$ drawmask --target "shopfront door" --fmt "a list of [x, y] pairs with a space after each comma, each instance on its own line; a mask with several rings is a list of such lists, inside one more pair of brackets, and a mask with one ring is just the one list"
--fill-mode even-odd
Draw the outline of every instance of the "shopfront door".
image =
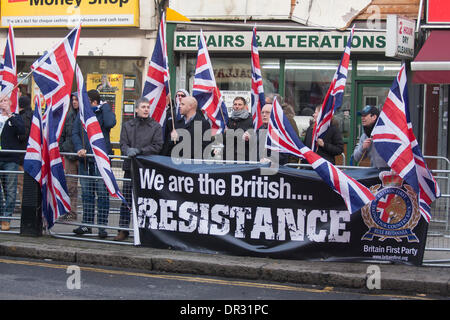
[[[354, 148], [358, 142], [363, 130], [361, 123], [361, 117], [356, 113], [367, 105], [376, 106], [380, 111], [384, 103], [391, 87], [393, 81], [357, 81], [356, 84], [357, 93], [355, 101], [356, 103], [353, 109], [351, 125], [350, 136], [347, 141], [347, 159], [351, 159], [350, 162], [353, 165], [358, 165], [351, 158]], [[371, 164], [366, 160], [358, 164], [361, 166], [368, 166]]]

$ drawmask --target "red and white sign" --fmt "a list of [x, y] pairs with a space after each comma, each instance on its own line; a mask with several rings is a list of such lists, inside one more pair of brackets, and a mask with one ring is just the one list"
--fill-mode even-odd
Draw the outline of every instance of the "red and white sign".
[[402, 59], [412, 59], [414, 56], [415, 25], [414, 21], [395, 15], [387, 15], [386, 34], [386, 56], [390, 57], [394, 57]]

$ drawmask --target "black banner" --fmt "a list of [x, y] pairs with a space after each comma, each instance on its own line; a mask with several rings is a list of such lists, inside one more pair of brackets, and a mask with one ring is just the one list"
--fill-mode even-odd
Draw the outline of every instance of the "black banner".
[[179, 164], [167, 156], [136, 157], [133, 161], [133, 186], [135, 209], [135, 243], [150, 247], [208, 253], [291, 259], [326, 260], [385, 260], [416, 265], [422, 264], [428, 225], [419, 213], [416, 195], [408, 185], [404, 185], [402, 180], [387, 170], [369, 169], [346, 169], [346, 173], [371, 189], [376, 199], [354, 214], [349, 213], [341, 196], [333, 191], [313, 170], [282, 167], [272, 169], [265, 165], [235, 164], [220, 164], [186, 160]]

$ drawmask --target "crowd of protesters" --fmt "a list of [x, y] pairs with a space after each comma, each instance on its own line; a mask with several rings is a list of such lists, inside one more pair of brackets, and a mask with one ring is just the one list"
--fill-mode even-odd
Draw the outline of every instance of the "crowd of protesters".
[[[301, 137], [295, 119], [294, 107], [284, 102], [282, 97], [276, 94], [268, 95], [261, 111], [262, 124], [256, 131], [253, 126], [252, 115], [246, 99], [242, 97], [236, 97], [233, 101], [233, 107], [225, 130], [216, 136], [211, 136], [211, 125], [198, 108], [197, 100], [184, 89], [176, 91], [174, 103], [169, 103], [166, 112], [166, 121], [164, 127], [150, 117], [150, 101], [144, 97], [137, 100], [135, 106], [135, 117], [122, 125], [120, 136], [120, 148], [121, 154], [128, 157], [123, 163], [124, 178], [131, 178], [131, 158], [136, 156], [161, 155], [179, 158], [199, 159], [218, 158], [229, 161], [258, 161], [263, 163], [274, 162], [278, 165], [302, 162], [299, 158], [286, 154], [277, 154], [265, 148], [265, 139], [274, 98], [280, 103], [296, 134]], [[81, 187], [83, 212], [82, 225], [72, 231], [80, 236], [92, 232], [90, 225], [94, 224], [96, 211], [97, 213], [98, 237], [105, 239], [108, 235], [104, 227], [108, 224], [109, 207], [109, 194], [102, 179], [91, 179], [87, 176], [100, 176], [92, 151], [86, 131], [82, 127], [79, 112], [78, 96], [76, 92], [71, 94], [70, 105], [59, 142], [60, 151], [64, 154], [65, 173], [70, 175], [67, 181], [72, 210], [61, 218], [64, 221], [77, 221], [78, 177]], [[22, 150], [26, 149], [32, 118], [32, 112], [28, 95], [19, 98], [20, 114], [15, 114], [10, 111], [11, 100], [7, 97], [0, 99], [0, 136], [1, 140], [0, 169], [10, 171], [23, 170], [23, 154], [3, 152], [7, 149]], [[110, 105], [101, 101], [98, 91], [94, 89], [88, 92], [89, 99], [105, 139], [108, 154], [113, 155], [110, 139], [110, 131], [116, 124], [115, 115]], [[1, 174], [2, 196], [0, 210], [1, 215], [8, 217], [12, 215], [18, 193], [22, 194], [22, 178], [18, 180], [18, 175], [12, 174]], [[343, 152], [343, 143], [339, 128], [333, 123], [324, 137], [317, 140], [317, 153], [334, 164], [336, 156]], [[366, 108], [362, 110], [363, 128], [368, 128], [355, 150], [355, 160], [368, 156], [377, 164], [377, 158], [368, 138], [370, 129], [378, 115], [377, 110], [373, 108]], [[125, 229], [129, 227], [130, 219], [130, 208], [123, 203], [120, 208], [119, 227]], [[311, 147], [312, 130], [321, 106], [317, 106], [303, 140], [306, 146]], [[131, 203], [131, 184], [127, 179], [123, 184], [122, 190], [127, 202]], [[129, 237], [129, 231], [120, 230], [114, 240], [121, 241]], [[1, 220], [1, 230], [10, 230], [10, 220]]]

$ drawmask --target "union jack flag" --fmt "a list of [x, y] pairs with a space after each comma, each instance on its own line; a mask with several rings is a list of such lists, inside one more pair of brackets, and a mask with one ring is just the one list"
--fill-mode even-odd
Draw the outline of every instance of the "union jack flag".
[[100, 125], [91, 107], [90, 101], [86, 89], [82, 73], [78, 65], [76, 67], [76, 73], [78, 89], [79, 105], [79, 112], [82, 125], [88, 136], [89, 142], [91, 146], [98, 169], [111, 196], [121, 199], [126, 205], [127, 203], [118, 186], [110, 165], [110, 161], [107, 153], [106, 144]]
[[143, 94], [150, 102], [150, 116], [164, 128], [164, 124], [166, 117], [166, 100], [170, 93], [169, 84], [169, 72], [167, 51], [166, 38], [166, 30], [165, 15], [163, 12], [161, 19], [158, 34], [151, 59], [144, 85]]
[[252, 72], [251, 95], [251, 109], [254, 129], [256, 130], [262, 125], [261, 110], [265, 102], [264, 90], [261, 72], [256, 33], [256, 26], [253, 29], [253, 34], [251, 46], [251, 64]]
[[354, 26], [353, 26], [340, 63], [335, 73], [320, 110], [315, 124], [313, 130], [311, 150], [315, 150], [316, 146], [316, 140], [323, 137], [326, 132], [331, 125], [331, 121], [335, 111], [340, 108], [342, 104], [347, 77], [350, 58], [352, 40], [354, 32]]
[[43, 145], [42, 126], [42, 118], [41, 114], [42, 112], [40, 100], [38, 95], [36, 95], [34, 101], [35, 99], [35, 108], [31, 124], [30, 133], [23, 165], [25, 171], [31, 176], [41, 185], [42, 179], [42, 149]]
[[349, 211], [353, 214], [375, 198], [369, 189], [347, 175], [329, 162], [312, 151], [302, 143], [293, 129], [288, 119], [283, 113], [281, 106], [275, 98], [268, 126], [268, 130], [266, 142], [266, 148], [282, 153], [289, 153], [298, 157], [304, 158], [311, 164], [313, 168], [324, 181], [336, 192], [341, 195]]
[[228, 112], [221, 93], [216, 83], [212, 66], [206, 44], [205, 39], [201, 30], [199, 39], [197, 61], [193, 86], [193, 97], [197, 99], [199, 109], [207, 116], [211, 123], [212, 135], [220, 134], [226, 127], [228, 120]]
[[391, 218], [391, 214], [392, 213], [387, 210], [386, 210], [389, 206], [391, 202], [397, 195], [390, 193], [383, 197], [378, 200], [377, 208], [376, 208], [380, 218], [383, 222], [385, 222], [389, 223]]
[[24, 160], [24, 170], [40, 184], [42, 196], [42, 212], [49, 230], [54, 225], [54, 221], [62, 215], [70, 211], [70, 199], [68, 195], [63, 164], [60, 156], [58, 143], [56, 139], [55, 130], [57, 125], [51, 111], [51, 108], [47, 108], [42, 118], [41, 116], [42, 108], [38, 95], [35, 98], [35, 110], [32, 120], [27, 148]]
[[15, 44], [13, 27], [10, 24], [8, 32], [8, 35], [4, 52], [2, 59], [0, 64], [1, 95], [7, 95], [11, 100], [11, 112], [19, 113], [18, 106], [18, 87], [16, 87], [18, 82], [17, 79], [17, 70], [15, 50]]
[[35, 81], [44, 96], [46, 106], [52, 110], [53, 116], [57, 123], [56, 134], [57, 140], [59, 140], [70, 103], [70, 95], [74, 73], [76, 59], [77, 55], [81, 26], [78, 26], [71, 31], [62, 42], [46, 54], [42, 56], [31, 65]]
[[[35, 111], [26, 155], [24, 161], [24, 169], [41, 185], [43, 214], [49, 230], [53, 225], [56, 219], [70, 211], [70, 199], [68, 195], [63, 163], [59, 150], [58, 141], [62, 130], [69, 105], [73, 76], [79, 41], [80, 27], [73, 29], [63, 41], [53, 49], [40, 58], [31, 66], [34, 79], [44, 97], [46, 108], [44, 115], [40, 121], [40, 105]], [[38, 136], [38, 127], [42, 133]], [[40, 140], [41, 149], [37, 148]]]
[[393, 83], [376, 124], [372, 132], [372, 137], [375, 148], [380, 155], [395, 172], [419, 194], [419, 205], [421, 213], [428, 223], [431, 219], [431, 203], [440, 196], [439, 186], [433, 177], [426, 164], [423, 157], [418, 143], [413, 132], [412, 125], [409, 113], [409, 104], [407, 86], [407, 79], [405, 65], [402, 65], [396, 78]]

